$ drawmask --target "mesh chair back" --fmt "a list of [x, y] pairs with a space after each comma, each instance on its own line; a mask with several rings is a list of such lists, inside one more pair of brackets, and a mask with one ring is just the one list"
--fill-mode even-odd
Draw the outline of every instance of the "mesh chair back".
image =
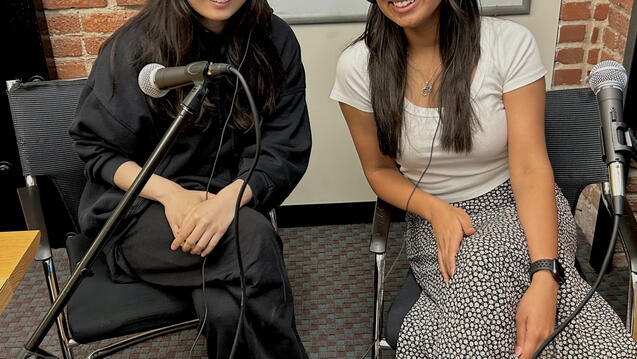
[[77, 211], [79, 203], [79, 199], [85, 184], [85, 178], [83, 174], [84, 164], [72, 148], [72, 143], [68, 130], [76, 112], [76, 108], [80, 94], [86, 83], [86, 79], [63, 81], [39, 81], [17, 84], [8, 89], [8, 96], [23, 173], [26, 176], [46, 176], [52, 181], [58, 191], [70, 218], [78, 230]]
[[608, 176], [606, 168], [601, 156], [600, 119], [596, 97], [590, 89], [571, 89], [547, 92], [545, 116], [545, 130], [548, 154], [553, 168], [556, 183], [560, 186], [571, 207], [571, 211], [574, 213], [578, 198], [582, 190], [588, 185], [606, 181]]

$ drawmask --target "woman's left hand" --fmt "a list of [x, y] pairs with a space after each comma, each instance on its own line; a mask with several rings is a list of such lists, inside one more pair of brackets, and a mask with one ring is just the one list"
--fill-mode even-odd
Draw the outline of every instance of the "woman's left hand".
[[557, 294], [559, 286], [548, 271], [535, 272], [531, 284], [522, 298], [519, 304], [516, 319], [517, 342], [514, 354], [523, 359], [530, 359], [542, 343], [551, 335], [555, 328], [557, 300]]
[[234, 217], [234, 210], [236, 201], [236, 197], [233, 198], [229, 193], [224, 194], [220, 193], [219, 194], [194, 206], [184, 219], [176, 237], [171, 245], [171, 250], [176, 250], [180, 247], [185, 252], [189, 252], [194, 255], [201, 255], [203, 258], [211, 252], [226, 232]]

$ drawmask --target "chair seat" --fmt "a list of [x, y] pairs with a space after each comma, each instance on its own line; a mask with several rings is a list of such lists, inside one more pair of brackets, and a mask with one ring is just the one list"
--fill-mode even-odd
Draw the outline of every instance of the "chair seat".
[[[67, 307], [67, 315], [72, 336], [77, 342], [84, 343], [136, 333], [163, 327], [196, 318], [196, 314], [189, 293], [178, 294], [167, 289], [140, 282], [123, 284], [115, 283], [110, 280], [104, 254], [100, 254], [92, 267], [93, 276], [85, 278], [69, 301]], [[80, 234], [69, 238], [67, 242], [67, 251], [72, 269], [79, 262], [88, 249], [91, 243], [90, 239]]]
[[422, 290], [416, 281], [414, 275], [410, 269], [403, 285], [397, 294], [391, 305], [385, 321], [385, 338], [388, 344], [394, 349], [396, 349], [400, 329], [404, 318], [419, 298]]

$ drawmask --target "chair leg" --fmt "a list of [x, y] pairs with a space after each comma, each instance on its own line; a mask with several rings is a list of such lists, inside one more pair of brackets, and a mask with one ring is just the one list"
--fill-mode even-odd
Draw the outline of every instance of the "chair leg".
[[374, 326], [373, 330], [374, 340], [374, 346], [372, 354], [372, 359], [382, 359], [382, 352], [381, 341], [383, 309], [384, 291], [385, 259], [385, 254], [375, 254], [375, 267], [374, 300]]
[[637, 273], [631, 271], [630, 276], [629, 291], [628, 296], [627, 319], [627, 327], [630, 333], [632, 333], [634, 339], [637, 340]]
[[[61, 312], [56, 321], [57, 331], [62, 353], [64, 359], [73, 359], [73, 356], [70, 344], [68, 325], [64, 312]], [[58, 282], [54, 265], [52, 258], [47, 259], [42, 261], [43, 268], [49, 293], [49, 299], [53, 302], [58, 297], [59, 291]]]
[[189, 321], [177, 324], [162, 328], [156, 329], [132, 336], [104, 347], [98, 349], [88, 355], [86, 359], [94, 359], [106, 357], [132, 346], [151, 339], [168, 334], [184, 330], [198, 327], [199, 321], [197, 318]]

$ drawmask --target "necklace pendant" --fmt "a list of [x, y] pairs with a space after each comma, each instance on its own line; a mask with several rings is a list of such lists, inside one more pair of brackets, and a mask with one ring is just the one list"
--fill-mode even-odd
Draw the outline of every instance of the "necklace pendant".
[[429, 95], [433, 92], [433, 85], [428, 81], [427, 80], [424, 87], [423, 87], [421, 92], [423, 96], [427, 97]]

